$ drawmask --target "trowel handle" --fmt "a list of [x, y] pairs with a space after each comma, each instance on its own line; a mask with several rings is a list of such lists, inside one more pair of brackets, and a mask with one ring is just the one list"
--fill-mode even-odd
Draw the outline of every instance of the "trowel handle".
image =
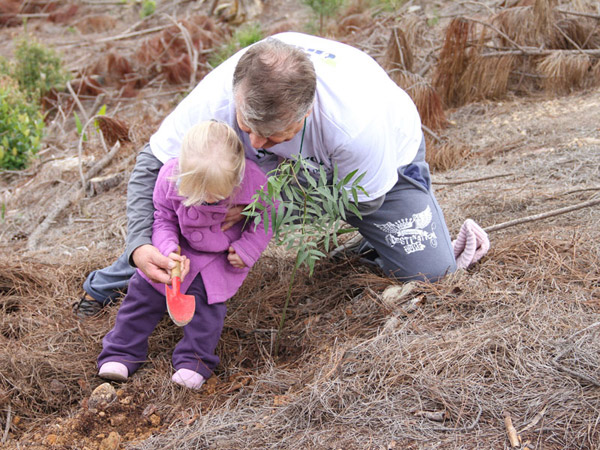
[[[175, 261], [176, 264], [174, 268], [172, 269], [171, 270], [171, 278], [172, 278], [176, 277], [181, 278], [181, 266], [179, 261]], [[180, 247], [178, 246], [176, 251], [175, 252], [176, 254], [180, 255]]]

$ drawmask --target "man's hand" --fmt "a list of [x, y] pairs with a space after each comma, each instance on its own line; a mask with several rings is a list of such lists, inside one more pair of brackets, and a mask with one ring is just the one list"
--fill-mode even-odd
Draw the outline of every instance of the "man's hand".
[[171, 259], [162, 255], [158, 249], [150, 244], [146, 244], [141, 246], [134, 250], [132, 258], [137, 268], [138, 268], [152, 281], [157, 283], [170, 284], [171, 282], [170, 270], [175, 267], [175, 262]]
[[227, 257], [229, 262], [233, 267], [240, 268], [245, 268], [246, 266], [239, 255], [236, 252], [234, 248], [230, 246], [228, 250], [228, 255]]
[[221, 228], [222, 231], [225, 231], [230, 228], [235, 224], [245, 218], [242, 212], [246, 205], [235, 205], [229, 208], [224, 221]]

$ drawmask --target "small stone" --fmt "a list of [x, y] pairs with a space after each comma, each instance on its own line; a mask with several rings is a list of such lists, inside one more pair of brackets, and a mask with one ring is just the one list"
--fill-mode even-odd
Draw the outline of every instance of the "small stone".
[[46, 445], [51, 446], [55, 445], [57, 441], [58, 437], [54, 434], [50, 434], [46, 436], [45, 440], [44, 440]]
[[107, 438], [101, 441], [99, 448], [99, 450], [118, 450], [121, 440], [119, 433], [115, 432], [111, 432]]
[[405, 302], [409, 300], [408, 296], [412, 293], [418, 284], [414, 282], [409, 282], [401, 285], [392, 285], [387, 287], [381, 295], [381, 299], [384, 305], [390, 308], [394, 308], [400, 304]]
[[91, 395], [88, 402], [88, 408], [96, 410], [97, 409], [104, 409], [117, 398], [117, 396], [114, 387], [109, 383], [103, 383], [94, 390]]
[[152, 414], [151, 416], [150, 414], [149, 420], [152, 426], [159, 426], [161, 423], [161, 419], [158, 415], [154, 414]]
[[56, 379], [52, 379], [49, 386], [50, 391], [51, 391], [56, 394], [60, 394], [67, 391], [68, 390], [67, 386], [63, 383]]
[[127, 418], [126, 414], [121, 413], [114, 416], [110, 418], [110, 422], [111, 426], [116, 427], [120, 426], [121, 425], [126, 422]]

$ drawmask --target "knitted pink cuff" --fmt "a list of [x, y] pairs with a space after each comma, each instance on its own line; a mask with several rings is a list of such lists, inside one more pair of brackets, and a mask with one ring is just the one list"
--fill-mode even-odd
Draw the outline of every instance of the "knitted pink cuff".
[[458, 269], [466, 269], [484, 256], [488, 251], [490, 247], [490, 242], [486, 232], [476, 223], [471, 219], [467, 219], [463, 224], [457, 237], [452, 243]]

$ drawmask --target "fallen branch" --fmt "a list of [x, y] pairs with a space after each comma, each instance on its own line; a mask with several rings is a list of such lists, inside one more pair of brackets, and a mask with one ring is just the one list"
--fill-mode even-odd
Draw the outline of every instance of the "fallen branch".
[[600, 190], [600, 187], [591, 187], [589, 188], [584, 188], [571, 190], [560, 194], [562, 196], [568, 195], [576, 193], [591, 191], [595, 191]]
[[578, 16], [582, 17], [586, 17], [595, 19], [600, 20], [600, 15], [588, 13], [578, 12], [564, 10], [560, 9], [555, 10], [563, 14], [570, 15]]
[[442, 139], [429, 128], [423, 124], [421, 124], [422, 129], [428, 134], [437, 142], [441, 144], [442, 143], [443, 143]]
[[578, 49], [574, 50], [558, 49], [542, 49], [534, 47], [521, 47], [521, 50], [511, 50], [482, 53], [478, 56], [485, 57], [495, 57], [509, 55], [516, 55], [537, 56], [545, 56], [559, 52], [565, 54], [587, 54], [585, 55], [600, 57], [600, 49]]
[[476, 19], [468, 17], [463, 17], [464, 20], [470, 21], [482, 25], [491, 29], [500, 35], [508, 42], [518, 49], [519, 49], [520, 53], [526, 54], [526, 48], [521, 46], [513, 40], [507, 35], [496, 27], [486, 22]]
[[560, 30], [564, 37], [578, 48], [574, 50], [543, 49], [536, 47], [521, 46], [499, 29], [493, 25], [484, 21], [468, 17], [461, 17], [465, 20], [480, 24], [491, 29], [501, 36], [509, 43], [518, 50], [513, 50], [485, 53], [481, 53], [480, 56], [485, 57], [493, 57], [509, 55], [517, 55], [519, 54], [527, 56], [540, 56], [552, 54], [555, 52], [586, 54], [592, 56], [600, 56], [600, 49], [582, 49]]
[[462, 180], [450, 181], [442, 181], [432, 182], [432, 184], [437, 185], [457, 185], [470, 183], [483, 181], [496, 178], [507, 177], [515, 174], [510, 173], [508, 174], [502, 174], [489, 176], [478, 178]]
[[78, 96], [73, 89], [70, 81], [68, 81], [66, 85], [68, 90], [78, 107], [83, 116], [84, 120], [88, 121], [88, 116], [87, 112], [80, 101]]
[[167, 28], [172, 25], [163, 25], [155, 27], [146, 29], [138, 31], [105, 38], [86, 41], [73, 41], [62, 43], [56, 43], [54, 47], [71, 46], [78, 46], [110, 42], [118, 40], [126, 39], [156, 32], [161, 31]]
[[118, 140], [108, 154], [94, 165], [90, 169], [75, 185], [73, 190], [70, 190], [70, 194], [61, 199], [55, 207], [48, 213], [44, 219], [29, 236], [27, 247], [29, 251], [37, 250], [39, 238], [46, 233], [55, 219], [81, 195], [85, 190], [87, 181], [97, 175], [113, 158], [120, 148], [120, 144]]
[[512, 226], [543, 219], [570, 212], [576, 210], [600, 204], [600, 198], [589, 200], [589, 201], [566, 207], [542, 213], [513, 220], [484, 228], [484, 231], [488, 232], [497, 231]]

